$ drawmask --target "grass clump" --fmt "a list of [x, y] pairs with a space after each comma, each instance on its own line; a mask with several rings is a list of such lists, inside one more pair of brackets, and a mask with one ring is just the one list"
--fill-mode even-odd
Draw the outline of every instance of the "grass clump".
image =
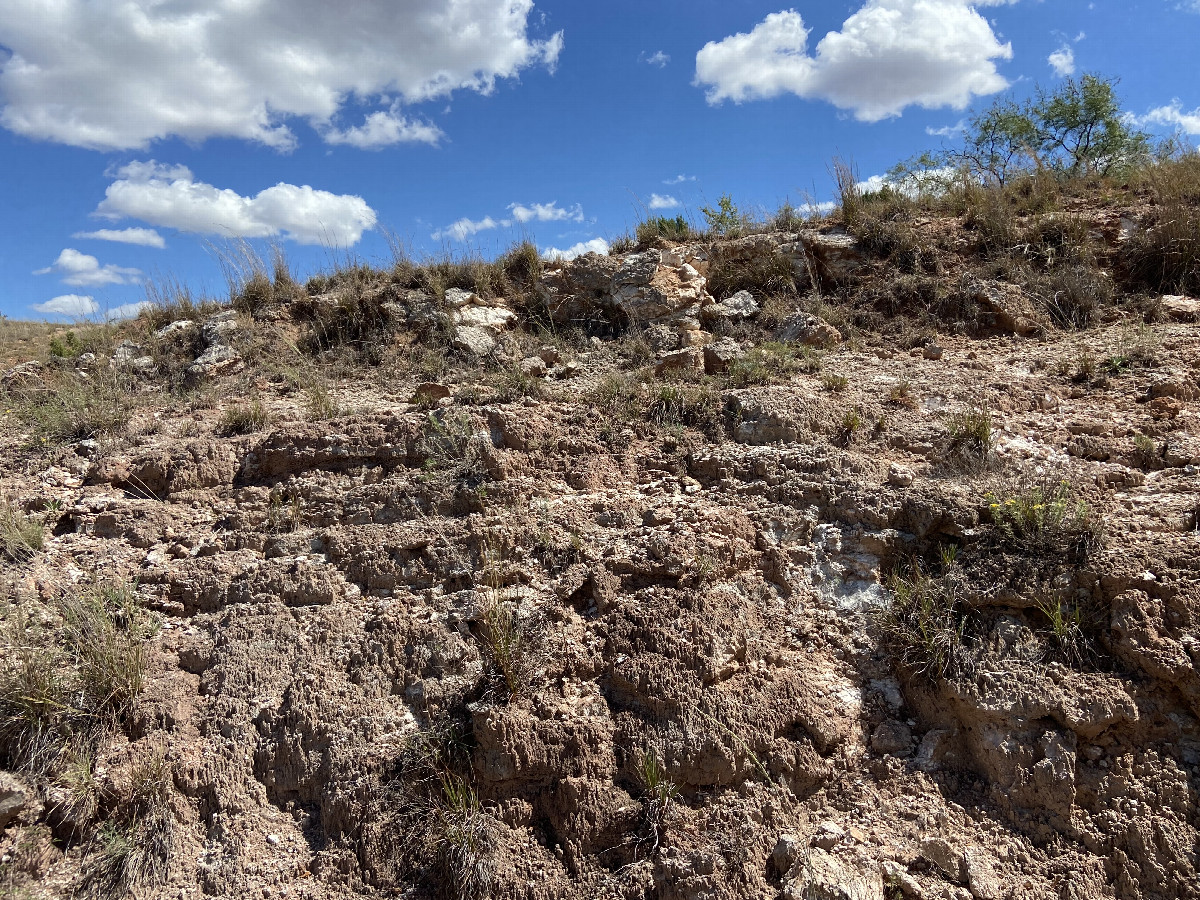
[[724, 417], [724, 402], [719, 392], [708, 382], [696, 384], [681, 382], [673, 382], [660, 385], [657, 390], [657, 395], [651, 400], [646, 414], [649, 421], [660, 426], [671, 427], [693, 427], [713, 437], [720, 434]]
[[1069, 481], [1063, 480], [1056, 483], [1051, 481], [1018, 486], [1001, 494], [988, 493], [985, 497], [995, 531], [1005, 543], [1019, 551], [1035, 555], [1059, 555], [1083, 559], [1101, 540], [1101, 531], [1086, 502], [1075, 498]]
[[323, 381], [314, 380], [307, 385], [304, 390], [304, 403], [306, 415], [309, 421], [315, 422], [324, 421], [336, 418], [343, 413], [336, 397]]
[[23, 562], [31, 558], [34, 554], [42, 549], [44, 542], [44, 530], [43, 523], [25, 515], [18, 509], [7, 503], [0, 503], [0, 556], [15, 562]]
[[636, 245], [640, 247], [647, 247], [660, 240], [675, 242], [684, 242], [696, 239], [698, 235], [682, 215], [671, 218], [658, 216], [646, 220], [638, 224], [635, 231]]
[[814, 374], [820, 371], [822, 364], [820, 352], [808, 346], [796, 346], [780, 342], [768, 341], [751, 348], [746, 354], [730, 363], [726, 376], [730, 387], [746, 387], [776, 383], [787, 380], [797, 374]]
[[435, 843], [438, 863], [449, 895], [466, 900], [479, 900], [492, 896], [495, 873], [491, 852], [495, 839], [494, 829], [495, 821], [483, 809], [475, 790], [462, 778], [452, 773], [445, 773], [440, 776], [441, 802], [436, 806], [437, 832]]
[[532, 685], [541, 661], [541, 630], [535, 617], [522, 615], [519, 609], [519, 596], [514, 601], [503, 598], [501, 589], [495, 583], [486, 589], [479, 615], [481, 649], [489, 669], [492, 673], [494, 686], [507, 700], [524, 695]]
[[949, 415], [946, 420], [948, 435], [947, 455], [953, 461], [969, 469], [979, 470], [985, 468], [989, 462], [995, 445], [992, 417], [987, 404], [976, 406], [972, 406]]
[[846, 391], [849, 385], [849, 379], [845, 376], [835, 373], [826, 373], [822, 378], [822, 386], [824, 390], [834, 393], [840, 393]]
[[918, 402], [913, 391], [911, 383], [907, 379], [903, 379], [890, 388], [886, 399], [889, 404], [913, 409], [917, 407]]
[[944, 556], [942, 573], [934, 577], [915, 561], [908, 568], [897, 568], [886, 578], [887, 600], [877, 613], [876, 623], [885, 641], [904, 667], [932, 679], [952, 677], [960, 671], [963, 664], [964, 635], [968, 612], [966, 585], [950, 551]]
[[222, 432], [229, 435], [244, 435], [258, 432], [264, 429], [270, 424], [271, 418], [270, 413], [260, 399], [255, 398], [250, 401], [237, 403], [227, 407], [223, 412], [219, 427]]
[[667, 773], [653, 750], [647, 749], [638, 755], [637, 766], [638, 785], [643, 794], [642, 805], [642, 834], [638, 842], [639, 850], [647, 857], [652, 857], [658, 850], [673, 809], [680, 796], [677, 786], [667, 777]]
[[153, 635], [154, 625], [136, 600], [132, 585], [101, 582], [62, 595], [55, 606], [56, 622], [34, 620], [18, 608], [8, 609], [0, 640], [0, 754], [16, 769], [41, 777], [57, 778], [82, 758], [101, 732], [121, 719], [143, 687], [146, 662], [145, 642]]

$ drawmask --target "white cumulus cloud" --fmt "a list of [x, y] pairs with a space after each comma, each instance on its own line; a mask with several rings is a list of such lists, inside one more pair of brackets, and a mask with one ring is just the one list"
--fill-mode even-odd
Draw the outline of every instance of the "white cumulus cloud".
[[60, 274], [64, 283], [73, 286], [134, 283], [139, 279], [141, 272], [135, 268], [125, 268], [110, 264], [102, 266], [97, 258], [80, 252], [72, 248], [64, 248], [54, 263], [45, 268], [36, 270], [34, 274]]
[[1074, 51], [1071, 47], [1064, 45], [1050, 54], [1046, 60], [1058, 77], [1067, 77], [1073, 75], [1076, 71]]
[[464, 242], [479, 232], [498, 228], [502, 225], [510, 225], [512, 221], [502, 220], [498, 221], [489, 216], [479, 220], [474, 220], [464, 217], [443, 228], [436, 231], [431, 234], [432, 239], [437, 240], [449, 238], [459, 242]]
[[1190, 111], [1184, 110], [1179, 100], [1174, 100], [1170, 104], [1152, 109], [1144, 116], [1133, 118], [1138, 125], [1152, 125], [1163, 126], [1180, 130], [1189, 135], [1200, 135], [1200, 107]]
[[434, 125], [422, 121], [409, 119], [395, 110], [381, 111], [370, 113], [361, 125], [346, 129], [330, 128], [323, 133], [323, 140], [332, 145], [342, 144], [364, 149], [378, 149], [399, 143], [419, 143], [436, 144], [444, 134]]
[[42, 303], [33, 305], [32, 309], [43, 314], [76, 318], [85, 318], [99, 311], [99, 305], [91, 295], [66, 294], [55, 297]]
[[569, 261], [587, 253], [594, 252], [600, 254], [607, 254], [609, 250], [609, 243], [603, 238], [598, 237], [587, 241], [578, 243], [566, 249], [550, 248], [542, 251], [542, 257], [547, 260]]
[[[553, 71], [564, 44], [561, 31], [542, 41], [530, 35], [529, 18], [534, 0], [356, 0], [352, 4], [312, 0], [6, 0], [0, 6], [0, 45], [12, 53], [0, 66], [0, 124], [19, 135], [105, 150], [145, 148], [150, 141], [172, 135], [197, 142], [215, 136], [248, 139], [286, 150], [297, 142], [288, 122], [305, 119], [334, 142], [373, 147], [384, 141], [429, 141], [436, 129], [397, 115], [394, 106], [445, 98], [460, 89], [490, 94], [498, 79], [514, 78], [525, 68], [541, 64]], [[364, 107], [387, 111], [381, 120], [371, 111], [362, 125], [341, 131], [340, 116]]]
[[569, 207], [558, 207], [556, 200], [548, 203], [538, 203], [524, 204], [515, 202], [508, 205], [508, 216], [494, 218], [489, 215], [479, 220], [463, 217], [448, 225], [433, 232], [431, 238], [438, 241], [447, 238], [460, 242], [466, 241], [479, 232], [501, 228], [509, 228], [519, 224], [523, 225], [532, 222], [558, 222], [563, 221], [584, 222], [584, 215], [582, 207], [579, 203]]
[[670, 195], [661, 195], [656, 193], [652, 193], [648, 205], [650, 210], [666, 210], [676, 208], [680, 206], [680, 202], [674, 197]]
[[869, 0], [836, 30], [825, 35], [810, 53], [810, 30], [795, 9], [770, 14], [748, 33], [739, 33], [705, 45], [697, 54], [695, 84], [706, 87], [708, 102], [763, 100], [789, 93], [805, 98], [825, 100], [870, 123], [898, 115], [908, 106], [965, 108], [974, 97], [1002, 91], [1009, 83], [998, 73], [995, 61], [1012, 58], [1012, 44], [1001, 43], [976, 6], [997, 5], [1005, 0], [972, 3], [967, 0]]
[[508, 208], [517, 222], [524, 223], [531, 221], [568, 221], [582, 222], [584, 218], [581, 205], [577, 204], [569, 208], [559, 208], [555, 200], [547, 204], [539, 204], [535, 203], [528, 206], [517, 203], [510, 204]]
[[695, 176], [688, 176], [683, 174], [679, 174], [673, 178], [662, 181], [663, 185], [678, 185], [687, 182], [692, 182], [696, 180]]
[[664, 68], [669, 62], [671, 57], [662, 50], [659, 50], [651, 54], [642, 53], [640, 59], [648, 64], [661, 68]]
[[161, 249], [165, 248], [165, 239], [154, 229], [130, 227], [123, 229], [103, 229], [87, 232], [77, 232], [72, 236], [78, 239], [86, 239], [99, 240], [145, 246]]
[[310, 187], [281, 183], [248, 197], [195, 180], [192, 172], [184, 166], [166, 166], [153, 161], [129, 163], [117, 171], [117, 178], [107, 189], [95, 213], [111, 219], [129, 218], [186, 232], [248, 238], [282, 236], [302, 244], [330, 244], [341, 248], [353, 245], [376, 224], [376, 214], [360, 196], [335, 194]]

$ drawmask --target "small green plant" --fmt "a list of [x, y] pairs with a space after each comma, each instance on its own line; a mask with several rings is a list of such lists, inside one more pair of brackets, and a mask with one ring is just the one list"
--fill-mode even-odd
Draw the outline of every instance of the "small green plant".
[[34, 554], [42, 549], [44, 542], [44, 528], [42, 522], [26, 516], [21, 511], [7, 503], [0, 503], [0, 556], [15, 562], [23, 562], [31, 558]]
[[726, 376], [731, 387], [744, 387], [776, 383], [787, 380], [798, 373], [815, 374], [821, 370], [822, 364], [820, 352], [808, 346], [797, 346], [779, 342], [767, 341], [751, 349], [743, 356], [730, 363]]
[[1018, 550], [1039, 555], [1057, 554], [1085, 557], [1101, 540], [1100, 526], [1093, 519], [1088, 503], [1075, 498], [1069, 482], [1064, 480], [1021, 485], [1001, 495], [989, 492], [985, 497], [996, 533], [1008, 544]]
[[724, 404], [720, 393], [709, 383], [694, 384], [685, 382], [670, 382], [658, 386], [657, 395], [650, 403], [646, 413], [648, 421], [663, 427], [693, 427], [711, 435], [719, 434], [722, 425]]
[[741, 234], [747, 225], [747, 217], [739, 211], [729, 194], [725, 194], [718, 198], [717, 207], [702, 206], [700, 210], [710, 230], [721, 237], [735, 237]]
[[118, 370], [98, 368], [85, 379], [73, 372], [63, 372], [43, 387], [18, 393], [14, 398], [14, 410], [30, 428], [37, 442], [42, 444], [59, 443], [112, 436], [123, 432], [128, 425], [137, 392], [132, 381]]
[[220, 428], [224, 433], [232, 435], [242, 435], [254, 433], [262, 430], [267, 427], [271, 419], [269, 411], [259, 398], [254, 398], [248, 403], [242, 402], [236, 403], [225, 408], [220, 423]]
[[840, 433], [842, 440], [848, 442], [861, 430], [865, 423], [862, 407], [856, 405], [851, 407], [844, 412], [840, 422]]
[[146, 664], [145, 643], [151, 632], [151, 626], [139, 604], [131, 584], [100, 583], [88, 591], [65, 596], [60, 605], [63, 621], [62, 636], [75, 660], [78, 682], [87, 709], [120, 712], [142, 691]]
[[848, 387], [849, 383], [849, 379], [845, 376], [835, 373], [827, 373], [822, 376], [822, 385], [823, 389], [829, 392], [837, 393], [844, 392]]
[[679, 795], [676, 785], [669, 779], [654, 750], [648, 749], [639, 754], [637, 774], [641, 789], [644, 793], [642, 815], [643, 836], [639, 842], [647, 858], [653, 856], [660, 846], [664, 831]]
[[891, 387], [888, 392], [887, 401], [890, 405], [907, 407], [911, 409], [916, 407], [918, 404], [910, 383], [907, 379], [903, 379]]
[[1134, 463], [1141, 468], [1149, 468], [1155, 465], [1160, 459], [1160, 452], [1153, 439], [1144, 434], [1139, 434], [1134, 437], [1134, 450], [1132, 456]]
[[303, 503], [299, 493], [286, 494], [281, 491], [273, 490], [268, 497], [267, 518], [267, 527], [271, 533], [277, 534], [286, 533], [293, 533], [300, 529], [303, 519]]
[[465, 477], [479, 477], [482, 462], [477, 444], [474, 439], [475, 427], [473, 420], [465, 411], [449, 409], [429, 412], [418, 448], [424, 457], [426, 470], [457, 473]]
[[1066, 664], [1078, 667], [1084, 663], [1090, 650], [1083, 628], [1085, 620], [1081, 606], [1067, 604], [1054, 597], [1041, 597], [1034, 606], [1047, 622], [1046, 636]]

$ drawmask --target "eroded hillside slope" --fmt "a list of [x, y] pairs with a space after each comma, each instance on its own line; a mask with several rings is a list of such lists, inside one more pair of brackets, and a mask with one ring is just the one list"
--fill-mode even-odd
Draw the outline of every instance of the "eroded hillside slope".
[[645, 242], [624, 252], [543, 266], [526, 247], [497, 262], [349, 269], [304, 285], [254, 272], [228, 309], [174, 300], [115, 332], [58, 337], [53, 356], [4, 374], [4, 626], [0, 886], [7, 896], [661, 898], [1196, 898], [1200, 762], [1200, 301], [1148, 288], [1127, 254], [1156, 224], [1136, 198], [1118, 209], [1089, 197], [991, 218], [883, 210], [853, 225], [788, 220], [741, 238]]

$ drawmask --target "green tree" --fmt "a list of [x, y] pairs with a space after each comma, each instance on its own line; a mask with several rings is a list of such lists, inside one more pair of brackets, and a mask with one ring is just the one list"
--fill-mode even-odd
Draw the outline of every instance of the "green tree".
[[1108, 174], [1145, 161], [1149, 154], [1149, 138], [1143, 133], [1132, 129], [1127, 123], [1115, 91], [1115, 81], [1086, 73], [1078, 80], [1068, 78], [1054, 93], [1038, 88], [1036, 100], [1029, 107], [1043, 160], [1072, 175]]
[[718, 208], [702, 206], [700, 210], [703, 215], [710, 229], [719, 235], [731, 237], [738, 236], [746, 225], [746, 217], [740, 213], [729, 194], [724, 194], [718, 200]]

